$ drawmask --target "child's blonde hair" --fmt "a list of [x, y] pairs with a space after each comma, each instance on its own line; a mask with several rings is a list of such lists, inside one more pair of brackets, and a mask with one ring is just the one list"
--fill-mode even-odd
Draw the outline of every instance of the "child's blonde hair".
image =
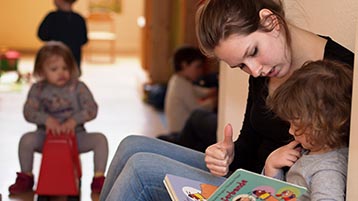
[[71, 78], [78, 78], [79, 74], [76, 61], [71, 51], [64, 43], [57, 41], [49, 41], [38, 51], [36, 56], [34, 70], [33, 75], [38, 79], [43, 79], [43, 69], [45, 61], [49, 59], [54, 56], [58, 56], [64, 59], [64, 61], [66, 64], [70, 72]]
[[329, 61], [321, 61], [308, 62], [303, 65], [300, 69], [294, 72], [288, 80], [275, 90], [272, 96], [268, 97], [267, 102], [268, 105], [281, 119], [289, 121], [299, 128], [297, 135], [305, 132], [306, 139], [314, 146], [321, 148], [327, 146], [330, 148], [337, 148], [348, 145], [349, 135], [351, 106], [352, 84], [353, 75], [351, 67], [345, 64]]

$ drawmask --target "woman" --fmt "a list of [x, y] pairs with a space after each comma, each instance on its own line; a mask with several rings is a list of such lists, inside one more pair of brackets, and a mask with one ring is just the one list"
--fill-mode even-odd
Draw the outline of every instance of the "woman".
[[328, 59], [341, 61], [353, 65], [353, 53], [326, 37], [322, 37], [289, 24], [285, 21], [283, 8], [279, 1], [273, 0], [207, 0], [199, 9], [197, 15], [197, 35], [203, 52], [225, 62], [232, 67], [239, 67], [245, 72], [251, 75], [249, 81], [249, 92], [244, 122], [239, 138], [234, 144], [232, 140], [232, 129], [230, 125], [226, 126], [224, 133], [224, 140], [208, 147], [205, 154], [154, 139], [138, 136], [130, 136], [122, 141], [112, 161], [101, 196], [99, 200], [171, 200], [162, 182], [166, 173], [187, 177], [215, 185], [219, 185], [224, 178], [219, 176], [225, 176], [231, 171], [239, 168], [243, 168], [257, 172], [262, 170], [266, 158], [273, 150], [289, 142], [291, 138], [288, 132], [289, 127], [288, 123], [279, 119], [265, 107], [265, 99], [270, 94], [281, 84], [290, 77], [293, 71], [299, 68], [308, 60]]

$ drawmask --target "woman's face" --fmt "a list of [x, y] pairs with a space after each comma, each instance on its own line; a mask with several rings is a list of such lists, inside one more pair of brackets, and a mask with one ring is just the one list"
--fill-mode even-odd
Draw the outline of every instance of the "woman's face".
[[240, 68], [247, 73], [255, 77], [263, 76], [281, 78], [288, 74], [291, 64], [291, 52], [285, 38], [283, 33], [276, 29], [269, 32], [257, 31], [247, 35], [240, 35], [234, 34], [225, 39], [221, 40], [218, 45], [214, 50], [214, 53], [216, 57], [225, 62], [232, 68]]

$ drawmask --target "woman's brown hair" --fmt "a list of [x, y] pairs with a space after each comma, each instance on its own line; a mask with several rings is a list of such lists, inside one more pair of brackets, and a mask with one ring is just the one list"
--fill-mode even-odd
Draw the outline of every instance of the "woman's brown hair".
[[268, 32], [274, 30], [275, 25], [272, 19], [268, 26], [265, 22], [269, 19], [269, 15], [265, 19], [261, 20], [259, 14], [260, 10], [265, 9], [265, 8], [271, 11], [273, 16], [276, 16], [278, 23], [282, 25], [284, 30], [288, 46], [290, 46], [290, 35], [288, 29], [282, 4], [280, 0], [207, 0], [201, 4], [196, 14], [196, 32], [200, 48], [207, 56], [212, 57], [214, 48], [219, 44], [220, 40], [225, 39], [234, 34], [241, 35], [248, 35], [258, 30]]

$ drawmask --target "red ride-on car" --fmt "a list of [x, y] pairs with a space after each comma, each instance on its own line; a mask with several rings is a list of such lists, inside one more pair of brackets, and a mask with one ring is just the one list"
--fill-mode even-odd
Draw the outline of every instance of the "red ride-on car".
[[76, 136], [73, 134], [67, 134], [55, 135], [48, 133], [45, 140], [42, 153], [42, 158], [36, 194], [38, 194], [38, 201], [48, 201], [54, 196], [67, 196], [68, 201], [80, 201], [80, 186], [82, 173], [77, 144]]

